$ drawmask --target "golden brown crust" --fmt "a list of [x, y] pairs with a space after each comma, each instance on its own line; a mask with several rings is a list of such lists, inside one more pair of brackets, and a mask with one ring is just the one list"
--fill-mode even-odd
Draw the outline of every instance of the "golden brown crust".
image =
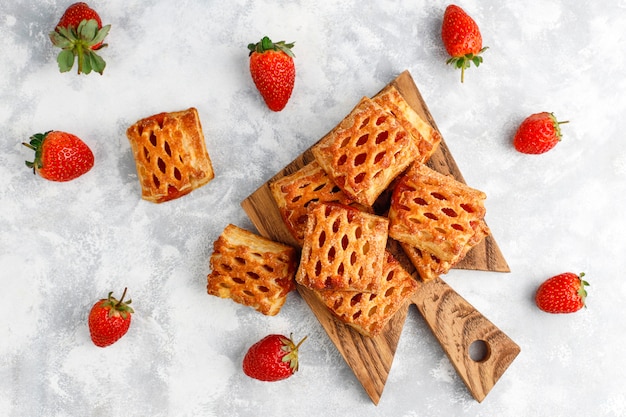
[[371, 99], [376, 103], [386, 110], [393, 114], [399, 122], [411, 135], [416, 144], [418, 151], [414, 158], [415, 162], [425, 163], [436, 150], [441, 140], [440, 134], [429, 124], [420, 117], [393, 85], [389, 85]]
[[295, 280], [306, 287], [316, 290], [326, 289], [371, 292], [377, 292], [381, 284], [381, 273], [387, 239], [388, 220], [386, 218], [363, 212], [351, 207], [334, 203], [313, 203], [309, 205], [307, 227], [299, 266]]
[[422, 280], [426, 282], [446, 273], [466, 256], [468, 252], [485, 238], [490, 232], [485, 222], [481, 220], [475, 223], [475, 233], [469, 240], [460, 253], [453, 259], [449, 261], [442, 261], [430, 252], [424, 251], [405, 243], [400, 244], [410, 261], [415, 267]]
[[284, 303], [289, 292], [295, 289], [294, 276], [297, 264], [297, 254], [294, 248], [268, 239], [233, 225], [229, 224], [214, 243], [214, 249], [210, 261], [212, 271], [207, 278], [207, 293], [223, 298], [230, 298], [236, 302], [253, 308], [265, 315], [272, 316], [278, 314]]
[[307, 207], [312, 202], [335, 202], [348, 205], [354, 203], [332, 180], [315, 160], [293, 173], [270, 183], [270, 188], [284, 222], [293, 237], [302, 245], [306, 228], [307, 216]]
[[128, 128], [126, 133], [131, 145], [142, 190], [142, 198], [148, 201], [159, 203], [171, 200], [182, 196], [204, 185], [214, 178], [214, 172], [206, 146], [199, 117], [196, 108], [191, 108], [183, 111], [157, 114], [140, 120]]
[[367, 97], [363, 98], [346, 118], [317, 144], [312, 149], [313, 156], [333, 180], [347, 195], [365, 206], [372, 206], [379, 195], [386, 189], [393, 179], [408, 167], [413, 160], [417, 151], [416, 146], [411, 136], [393, 116]]
[[417, 290], [418, 284], [411, 276], [390, 253], [386, 251], [382, 273], [382, 285], [377, 294], [371, 293], [344, 291], [331, 291], [327, 290], [315, 291], [316, 295], [339, 320], [351, 326], [364, 336], [371, 337], [378, 335], [397, 311], [404, 306]]
[[449, 176], [443, 175], [421, 164], [414, 164], [404, 175], [395, 188], [392, 196], [389, 214], [390, 227], [389, 236], [397, 240], [432, 254], [442, 261], [454, 261], [461, 253], [475, 233], [477, 225], [484, 218], [485, 212], [483, 202], [486, 197], [483, 192], [473, 189]]

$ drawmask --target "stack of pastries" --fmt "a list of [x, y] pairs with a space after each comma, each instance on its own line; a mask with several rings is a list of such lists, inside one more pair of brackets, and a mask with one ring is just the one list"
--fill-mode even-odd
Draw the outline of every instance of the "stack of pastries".
[[[284, 256], [288, 265], [281, 269], [290, 275], [290, 280], [312, 291], [336, 318], [368, 337], [379, 335], [394, 314], [404, 306], [417, 290], [418, 284], [388, 249], [389, 239], [398, 241], [423, 281], [427, 281], [446, 273], [490, 232], [485, 223], [484, 193], [473, 189], [449, 176], [440, 174], [425, 165], [439, 145], [441, 138], [436, 130], [419, 116], [394, 86], [390, 85], [372, 98], [364, 97], [344, 119], [310, 150], [315, 159], [290, 175], [283, 176], [270, 183], [270, 189], [285, 225], [302, 250], [298, 260], [294, 252]], [[208, 277], [209, 293], [229, 298], [247, 305], [258, 305], [259, 301], [245, 301], [233, 291], [218, 283], [218, 267], [217, 257], [225, 256], [218, 245], [217, 241], [211, 263], [215, 269]], [[375, 206], [386, 194], [391, 195], [383, 213]], [[285, 282], [285, 275], [274, 274], [275, 280]], [[263, 299], [267, 293], [248, 291]], [[276, 315], [281, 306], [266, 311]], [[284, 291], [290, 291], [294, 287], [284, 286]]]

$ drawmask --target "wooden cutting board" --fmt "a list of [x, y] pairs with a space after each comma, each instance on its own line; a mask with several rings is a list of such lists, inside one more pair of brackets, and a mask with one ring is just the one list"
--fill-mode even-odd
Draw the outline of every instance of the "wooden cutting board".
[[[483, 400], [520, 351], [520, 347], [481, 314], [440, 278], [423, 284], [399, 245], [390, 239], [389, 249], [403, 265], [420, 283], [419, 290], [410, 303], [416, 305], [471, 394], [478, 402]], [[364, 337], [350, 327], [336, 320], [325, 306], [321, 304], [312, 292], [304, 287], [298, 285], [298, 291], [309, 306], [375, 405], [380, 401], [410, 305], [402, 309], [393, 317], [380, 335], [373, 338]], [[241, 203], [242, 207], [258, 230], [260, 234], [273, 240], [299, 247], [297, 241], [291, 236], [282, 219], [271, 193], [269, 185], [272, 181], [294, 172], [314, 159], [309, 148]], [[469, 252], [466, 257], [456, 268], [503, 272], [511, 271], [493, 236], [489, 236]], [[391, 82], [420, 116], [438, 130], [436, 125], [410, 73], [406, 70]], [[443, 138], [440, 146], [427, 165], [441, 173], [453, 175], [459, 181], [465, 181]], [[483, 353], [479, 358], [469, 352], [477, 343], [481, 345]]]

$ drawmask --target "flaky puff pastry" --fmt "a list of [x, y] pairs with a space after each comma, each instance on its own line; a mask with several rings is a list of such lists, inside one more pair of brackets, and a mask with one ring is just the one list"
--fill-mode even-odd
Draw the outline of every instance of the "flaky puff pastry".
[[397, 183], [393, 192], [388, 216], [390, 221], [389, 236], [400, 242], [408, 244], [422, 251], [430, 253], [443, 262], [454, 262], [461, 254], [475, 234], [479, 224], [483, 220], [485, 213], [484, 201], [486, 196], [483, 192], [469, 187], [450, 176], [443, 175], [422, 164], [414, 164]]
[[414, 159], [417, 152], [416, 144], [409, 133], [397, 120], [394, 115], [385, 110], [367, 97], [363, 97], [354, 109], [336, 127], [311, 149], [316, 160], [342, 190], [350, 197], [364, 206], [372, 206], [378, 197], [400, 173], [404, 171]]
[[491, 233], [487, 225], [483, 220], [471, 223], [475, 230], [475, 232], [459, 254], [449, 261], [442, 261], [430, 252], [412, 246], [406, 243], [400, 243], [403, 250], [416, 269], [422, 281], [426, 282], [445, 274], [466, 256], [468, 252], [482, 241], [486, 237]]
[[339, 320], [349, 325], [366, 337], [373, 337], [378, 335], [385, 327], [387, 323], [408, 301], [417, 291], [418, 285], [414, 278], [406, 271], [390, 252], [386, 251], [382, 271], [382, 285], [377, 293], [370, 293], [347, 291], [333, 291], [329, 290], [315, 291], [316, 295]]
[[414, 155], [414, 162], [418, 162], [425, 163], [437, 149], [441, 140], [441, 135], [416, 112], [393, 85], [389, 85], [371, 99], [377, 104], [394, 115], [399, 122], [411, 135], [416, 144], [418, 152]]
[[156, 114], [138, 121], [127, 129], [127, 136], [130, 142], [142, 191], [142, 199], [156, 203], [160, 203], [178, 198], [204, 185], [214, 178], [212, 163], [206, 148], [205, 140], [197, 110], [193, 107], [183, 111]]
[[[312, 161], [295, 172], [280, 178], [270, 184], [270, 189], [275, 200], [282, 218], [285, 224], [292, 235], [301, 245], [303, 244], [307, 221], [307, 207], [312, 202], [335, 202], [348, 205], [357, 204], [343, 192], [332, 180], [316, 161]], [[359, 208], [367, 211], [372, 209], [359, 205]]]
[[355, 208], [335, 203], [311, 203], [308, 208], [307, 227], [298, 270], [296, 274], [296, 280], [299, 284], [314, 290], [326, 289], [371, 292], [377, 292], [381, 285], [381, 274], [387, 240], [388, 221], [386, 218], [363, 212]]
[[272, 316], [278, 314], [286, 300], [288, 293], [295, 289], [294, 275], [297, 265], [297, 254], [294, 248], [268, 239], [229, 223], [214, 243], [214, 248], [210, 260], [211, 272], [207, 278], [207, 293], [223, 298], [229, 298], [236, 302], [253, 308], [265, 315]]

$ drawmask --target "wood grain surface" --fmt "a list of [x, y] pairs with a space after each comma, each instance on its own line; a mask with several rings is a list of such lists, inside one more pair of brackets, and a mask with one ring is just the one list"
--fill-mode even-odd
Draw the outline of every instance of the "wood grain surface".
[[[480, 402], [484, 399], [520, 352], [519, 346], [472, 306], [441, 279], [434, 279], [421, 285], [413, 301], [440, 343], [461, 378], [474, 398]], [[472, 356], [471, 347], [473, 343], [479, 343], [476, 350], [480, 355]]]
[[[420, 289], [410, 304], [400, 310], [392, 319], [381, 334], [374, 338], [364, 337], [350, 327], [336, 320], [325, 306], [321, 304], [310, 290], [298, 285], [298, 291], [309, 306], [373, 402], [379, 404], [410, 305], [415, 304], [426, 321], [470, 392], [477, 401], [482, 401], [520, 351], [515, 343], [477, 311], [441, 279], [422, 284], [417, 274], [397, 243], [390, 239], [388, 248], [411, 274], [420, 282]], [[260, 234], [271, 239], [298, 247], [297, 241], [291, 236], [280, 215], [269, 186], [272, 181], [294, 172], [314, 159], [309, 148], [241, 203], [242, 207], [258, 230]], [[493, 236], [489, 236], [476, 246], [456, 268], [503, 272], [510, 272], [509, 267]], [[438, 130], [436, 125], [410, 73], [405, 71], [391, 82], [420, 116]], [[439, 172], [452, 175], [459, 181], [466, 182], [442, 137], [441, 145], [427, 164]], [[480, 360], [473, 360], [470, 356], [470, 346], [477, 341], [484, 343], [489, 354]]]

